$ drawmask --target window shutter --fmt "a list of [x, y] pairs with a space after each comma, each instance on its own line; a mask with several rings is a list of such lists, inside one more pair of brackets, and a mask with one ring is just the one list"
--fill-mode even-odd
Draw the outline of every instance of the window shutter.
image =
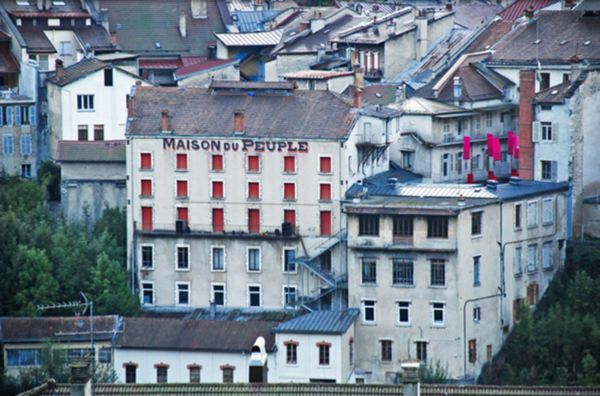
[[212, 197], [215, 198], [223, 198], [224, 194], [223, 193], [223, 182], [221, 181], [213, 181], [212, 184]]
[[320, 232], [321, 236], [326, 236], [331, 235], [331, 211], [321, 211], [320, 214]]
[[320, 173], [331, 173], [331, 158], [329, 157], [321, 157], [320, 160]]
[[150, 153], [141, 153], [140, 158], [140, 167], [143, 169], [151, 169], [152, 165], [152, 158]]
[[284, 222], [292, 224], [292, 228], [295, 228], [295, 211], [293, 210], [284, 210]]
[[176, 165], [178, 170], [183, 170], [187, 169], [187, 154], [177, 154], [176, 157]]
[[152, 181], [149, 179], [142, 179], [141, 182], [141, 195], [144, 196], [152, 196]]
[[212, 157], [212, 170], [215, 171], [219, 171], [223, 170], [223, 156], [219, 154], [213, 154]]
[[558, 139], [559, 127], [559, 123], [557, 122], [553, 122], [552, 125], [552, 139], [553, 141], [557, 141]]
[[537, 121], [534, 121], [532, 124], [532, 141], [535, 142], [539, 142], [541, 139], [541, 123]]
[[248, 185], [248, 198], [251, 199], [259, 199], [260, 195], [259, 194], [259, 183], [257, 182], [249, 182]]
[[6, 109], [6, 125], [8, 126], [12, 126], [13, 124], [13, 107], [11, 106], [7, 106]]
[[187, 222], [189, 221], [189, 215], [188, 217], [189, 211], [188, 213], [188, 208], [177, 208], [177, 219], [180, 220]]
[[320, 185], [320, 200], [327, 201], [331, 200], [331, 185], [329, 184], [323, 183], [321, 184]]
[[551, 180], [554, 182], [556, 182], [558, 178], [557, 172], [558, 172], [557, 168], [558, 162], [556, 161], [551, 161]]
[[295, 185], [292, 183], [284, 183], [284, 199], [289, 200], [294, 200], [295, 198]]
[[142, 207], [142, 229], [145, 230], [152, 230], [152, 219], [153, 211], [152, 207]]
[[14, 106], [15, 124], [15, 125], [20, 126], [21, 124], [21, 107], [19, 106]]
[[259, 157], [257, 156], [248, 156], [248, 171], [254, 172], [258, 172], [260, 169]]
[[295, 171], [295, 157], [291, 156], [285, 156], [284, 159], [284, 172], [289, 173], [294, 173]]
[[36, 125], [37, 123], [37, 119], [36, 106], [30, 106], [29, 109], [29, 121], [30, 125]]
[[213, 208], [212, 212], [213, 232], [223, 232], [224, 228], [224, 210], [221, 208]]
[[177, 196], [180, 197], [187, 197], [188, 195], [188, 184], [186, 180], [178, 180], [177, 183]]
[[249, 230], [247, 230], [251, 233], [259, 233], [260, 231], [260, 214], [258, 209], [249, 209], [248, 212], [248, 222]]

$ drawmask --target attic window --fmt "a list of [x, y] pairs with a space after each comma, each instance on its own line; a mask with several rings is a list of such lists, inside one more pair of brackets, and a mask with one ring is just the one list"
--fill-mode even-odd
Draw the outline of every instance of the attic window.
[[567, 40], [563, 40], [558, 44], [563, 45], [564, 45], [569, 41]]
[[157, 48], [161, 48], [161, 43], [157, 41], [156, 43], [155, 41], [155, 47]]
[[532, 43], [535, 45], [536, 45], [540, 44], [542, 40], [541, 39], [537, 39]]
[[591, 41], [589, 40], [586, 41], [582, 44], [585, 46], [589, 46], [591, 43]]
[[554, 95], [558, 94], [558, 90], [555, 90], [551, 91], [551, 94]]

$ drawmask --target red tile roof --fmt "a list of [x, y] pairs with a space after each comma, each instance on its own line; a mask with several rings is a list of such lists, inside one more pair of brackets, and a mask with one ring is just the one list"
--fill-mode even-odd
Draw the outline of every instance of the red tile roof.
[[500, 16], [504, 19], [509, 21], [513, 21], [523, 16], [526, 10], [536, 11], [556, 2], [558, 0], [518, 0], [515, 2], [500, 13]]
[[193, 63], [189, 65], [179, 68], [175, 73], [177, 77], [181, 77], [190, 74], [211, 69], [226, 65], [238, 63], [240, 61], [236, 59], [228, 59], [224, 60], [216, 59], [212, 59], [204, 62], [197, 63]]
[[166, 58], [162, 59], [158, 58], [159, 59], [139, 59], [139, 69], [177, 69], [183, 66], [183, 61], [179, 58]]

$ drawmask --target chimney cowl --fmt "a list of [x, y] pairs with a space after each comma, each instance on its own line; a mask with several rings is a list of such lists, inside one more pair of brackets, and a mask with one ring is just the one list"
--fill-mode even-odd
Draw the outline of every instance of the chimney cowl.
[[360, 109], [362, 106], [362, 88], [355, 88], [354, 92], [353, 103], [353, 107], [356, 109]]
[[488, 190], [496, 190], [498, 185], [499, 184], [497, 180], [489, 179], [488, 178], [486, 185]]
[[521, 178], [517, 176], [511, 176], [509, 180], [509, 183], [513, 185], [519, 185], [521, 181]]

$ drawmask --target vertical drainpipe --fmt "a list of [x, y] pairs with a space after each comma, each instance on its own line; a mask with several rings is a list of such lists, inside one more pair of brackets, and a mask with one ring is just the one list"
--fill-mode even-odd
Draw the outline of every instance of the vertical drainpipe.
[[500, 262], [500, 294], [501, 292], [500, 301], [500, 316], [501, 324], [504, 325], [504, 297], [506, 292], [505, 287], [505, 259], [503, 239], [503, 202], [504, 201], [500, 200], [499, 205], [499, 215], [500, 217], [499, 222], [500, 226], [499, 233]]

